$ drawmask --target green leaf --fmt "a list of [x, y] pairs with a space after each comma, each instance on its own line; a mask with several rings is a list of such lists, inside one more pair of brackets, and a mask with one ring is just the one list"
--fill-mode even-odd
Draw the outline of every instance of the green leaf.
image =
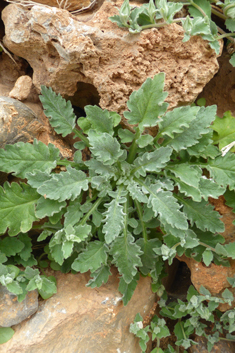
[[[210, 1], [206, 0], [194, 0], [193, 2], [202, 9], [205, 14], [210, 18], [211, 16], [211, 10]], [[200, 10], [197, 7], [193, 6], [189, 6], [188, 9], [191, 16], [196, 17], [204, 17], [204, 16]]]
[[126, 283], [123, 278], [122, 276], [120, 279], [119, 285], [118, 289], [121, 294], [123, 294], [122, 300], [125, 307], [127, 305], [131, 298], [137, 286], [140, 275], [137, 273], [134, 277], [130, 283]]
[[51, 87], [48, 88], [44, 86], [41, 86], [42, 95], [39, 97], [43, 105], [45, 115], [50, 118], [50, 123], [57, 133], [62, 135], [64, 137], [72, 132], [75, 126], [76, 117], [73, 111], [72, 105], [70, 101], [66, 101], [60, 94], [56, 95], [53, 91]]
[[231, 259], [235, 259], [235, 242], [231, 242], [233, 243], [226, 244], [224, 247], [227, 252], [227, 256], [233, 258]]
[[38, 291], [41, 297], [45, 300], [50, 298], [53, 294], [57, 293], [56, 278], [53, 276], [45, 277], [47, 276], [41, 276], [42, 280], [42, 287]]
[[[214, 131], [216, 131], [216, 135], [215, 132], [213, 138], [215, 144], [219, 144], [219, 148], [220, 150], [224, 147], [235, 141], [235, 117], [232, 116], [231, 111], [228, 111], [224, 113], [223, 118], [216, 117], [216, 118], [212, 126], [211, 126]], [[229, 151], [234, 152], [235, 151], [235, 147], [234, 147]]]
[[129, 124], [139, 124], [138, 127], [141, 132], [147, 127], [156, 126], [158, 123], [158, 117], [163, 114], [164, 114], [167, 108], [168, 104], [163, 102], [167, 96], [167, 92], [163, 92], [165, 75], [164, 73], [158, 73], [153, 79], [149, 78], [145, 81], [139, 90], [132, 93], [127, 103], [127, 105], [130, 111], [124, 112], [124, 116], [128, 121]]
[[166, 113], [158, 123], [159, 127], [159, 137], [164, 136], [169, 136], [170, 138], [174, 138], [174, 134], [177, 133], [183, 133], [185, 129], [185, 128], [189, 128], [191, 122], [195, 119], [200, 108], [195, 106], [194, 107], [186, 106], [184, 107], [180, 107]]
[[94, 272], [90, 274], [91, 280], [90, 278], [89, 282], [85, 285], [92, 288], [99, 287], [103, 284], [107, 283], [108, 280], [110, 275], [112, 275], [112, 272], [111, 274], [110, 270], [109, 266], [105, 265], [102, 266]]
[[187, 220], [184, 214], [180, 210], [180, 206], [177, 202], [175, 198], [173, 197], [171, 192], [162, 190], [160, 185], [154, 184], [149, 187], [144, 186], [150, 195], [148, 206], [152, 208], [156, 217], [159, 213], [160, 221], [164, 224], [170, 224], [174, 228], [185, 230], [188, 228]]
[[132, 179], [130, 180], [128, 180], [127, 183], [126, 187], [130, 194], [133, 200], [137, 200], [142, 203], [147, 203], [148, 201], [148, 200], [147, 196], [143, 193], [142, 188], [138, 185], [139, 184]]
[[53, 200], [57, 200], [61, 202], [67, 199], [71, 199], [73, 201], [76, 197], [80, 195], [80, 194], [83, 189], [84, 191], [88, 190], [88, 181], [87, 177], [85, 173], [68, 166], [66, 172], [62, 172], [59, 174], [53, 174], [50, 180], [47, 181], [42, 185], [38, 188], [38, 192], [45, 197]]
[[4, 234], [8, 228], [10, 236], [14, 236], [21, 232], [25, 233], [31, 229], [33, 222], [37, 220], [37, 218], [35, 215], [35, 205], [40, 196], [39, 196], [37, 192], [28, 185], [23, 183], [18, 184], [14, 182], [10, 184], [6, 181], [3, 188], [0, 188], [0, 220], [1, 218], [0, 227], [0, 234]]
[[140, 258], [141, 258], [142, 266], [138, 268], [143, 275], [147, 275], [151, 272], [150, 271], [154, 269], [157, 261], [157, 256], [155, 252], [154, 253], [154, 248], [160, 248], [162, 244], [160, 240], [156, 239], [150, 239], [146, 241], [142, 238], [141, 238], [136, 241], [136, 243], [140, 248], [143, 253], [142, 254]]
[[204, 251], [202, 255], [203, 261], [207, 267], [208, 266], [209, 266], [213, 260], [213, 254], [211, 250], [208, 249]]
[[207, 163], [208, 164], [201, 165], [201, 167], [203, 167], [207, 169], [210, 173], [211, 177], [215, 180], [218, 185], [225, 186], [229, 185], [230, 189], [234, 189], [235, 187], [235, 155], [232, 153], [228, 152], [224, 157], [220, 156], [213, 160], [209, 159]]
[[13, 238], [7, 237], [1, 240], [0, 241], [0, 248], [1, 252], [5, 254], [7, 257], [14, 256], [19, 253], [21, 252], [24, 247], [24, 243], [16, 238]]
[[[29, 234], [20, 234], [19, 233], [18, 238], [24, 245], [24, 248], [19, 252], [19, 256], [25, 261], [26, 261], [30, 258], [32, 250], [32, 243], [31, 238], [27, 235]], [[14, 240], [16, 240], [15, 237]]]
[[66, 206], [66, 202], [65, 201], [61, 202], [59, 202], [56, 200], [45, 199], [43, 196], [38, 200], [37, 204], [35, 214], [39, 219], [43, 218], [47, 216], [51, 217], [52, 216], [56, 213], [60, 212], [62, 208]]
[[23, 291], [21, 287], [18, 282], [14, 281], [6, 285], [6, 288], [12, 293], [16, 295], [19, 295], [23, 293]]
[[121, 189], [116, 193], [116, 197], [110, 203], [106, 203], [105, 206], [107, 210], [104, 214], [105, 218], [103, 222], [105, 223], [102, 230], [105, 235], [105, 240], [107, 244], [109, 244], [119, 235], [123, 228], [124, 224], [124, 216], [125, 214], [123, 210], [123, 206], [119, 203], [123, 203], [126, 201], [126, 197], [122, 197]]
[[122, 143], [128, 143], [133, 141], [135, 135], [133, 134], [135, 133], [133, 133], [127, 129], [119, 129], [118, 131], [118, 135], [120, 138]]
[[235, 67], [235, 52], [231, 57], [229, 61], [230, 64], [234, 67]]
[[211, 106], [207, 107], [200, 107], [200, 108], [195, 119], [192, 120], [188, 128], [186, 126], [182, 133], [176, 133], [172, 140], [167, 139], [165, 144], [172, 147], [175, 151], [179, 152], [182, 149], [186, 149], [199, 143], [202, 136], [208, 134], [208, 129], [215, 118], [216, 114], [216, 106]]
[[205, 201], [203, 200], [199, 203], [197, 203], [189, 199], [185, 199], [180, 201], [185, 205], [183, 209], [187, 217], [190, 221], [192, 226], [195, 223], [198, 228], [204, 231], [208, 230], [212, 232], [223, 232], [224, 230], [224, 225], [222, 221], [220, 220], [220, 216], [218, 212], [214, 211], [214, 210], [213, 206], [209, 204]]
[[[112, 115], [109, 111], [99, 108], [101, 107], [88, 105], [84, 109], [86, 113], [86, 119], [88, 120], [90, 124], [90, 128], [91, 128], [97, 132], [103, 133], [107, 133], [111, 135], [113, 135], [113, 127], [117, 125], [120, 122], [121, 118], [118, 114], [116, 114], [117, 116]], [[89, 129], [84, 130], [83, 128], [83, 132], [87, 134], [89, 130]], [[80, 126], [79, 124], [80, 118], [78, 121], [78, 125]], [[117, 117], [119, 117], [119, 121], [118, 122]]]
[[202, 197], [207, 201], [209, 197], [215, 198], [216, 200], [219, 196], [223, 195], [226, 188], [221, 186], [214, 182], [215, 181], [211, 179], [207, 179], [207, 178], [203, 176], [200, 180], [199, 185], [199, 187]]
[[93, 154], [97, 159], [99, 161], [106, 165], [111, 165], [113, 164], [120, 159], [124, 155], [124, 151], [119, 147], [121, 147], [117, 139], [106, 133], [98, 133], [93, 130], [90, 130], [88, 136], [89, 141], [91, 146], [90, 148]]
[[153, 137], [151, 135], [147, 134], [145, 135], [141, 135], [136, 141], [139, 147], [142, 148], [143, 148], [152, 143], [153, 139]]
[[39, 170], [42, 172], [49, 172], [56, 167], [56, 163], [59, 158], [59, 154], [60, 152], [54, 145], [50, 144], [47, 146], [43, 143], [34, 139], [33, 144], [20, 142], [12, 145], [6, 145], [4, 149], [0, 149], [0, 170], [7, 173], [12, 173], [17, 176], [21, 178], [25, 178], [27, 172], [33, 172], [33, 170]]
[[14, 334], [14, 330], [12, 328], [8, 327], [0, 327], [0, 344], [3, 344], [10, 340]]
[[73, 226], [74, 225], [79, 222], [83, 214], [80, 210], [81, 203], [81, 199], [78, 198], [73, 201], [70, 201], [69, 206], [67, 206], [67, 211], [64, 215], [64, 227], [66, 227], [69, 225]]
[[146, 176], [146, 173], [152, 171], [156, 172], [160, 172], [166, 165], [167, 163], [170, 159], [172, 153], [172, 149], [169, 147], [161, 147], [152, 152], [147, 152], [142, 155], [143, 156], [137, 157], [134, 161], [134, 167], [131, 173], [136, 175], [137, 177], [142, 176]]
[[134, 277], [137, 273], [137, 267], [143, 266], [142, 265], [140, 257], [142, 253], [139, 246], [134, 242], [134, 237], [128, 233], [127, 236], [122, 235], [116, 238], [112, 244], [110, 254], [113, 255], [113, 263], [118, 267], [119, 273], [123, 276], [123, 280], [128, 284], [132, 281]]
[[101, 266], [106, 264], [107, 260], [107, 254], [108, 248], [106, 244], [98, 240], [88, 243], [87, 249], [83, 252], [78, 255], [77, 259], [73, 262], [72, 266], [71, 266], [73, 270], [83, 273], [89, 271], [94, 272], [100, 268]]

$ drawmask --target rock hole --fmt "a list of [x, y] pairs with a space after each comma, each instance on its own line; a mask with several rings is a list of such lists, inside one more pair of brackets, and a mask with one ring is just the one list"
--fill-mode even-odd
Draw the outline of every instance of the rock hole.
[[67, 96], [63, 97], [67, 100], [70, 100], [74, 108], [77, 117], [82, 116], [84, 116], [84, 107], [87, 105], [95, 105], [99, 106], [100, 97], [98, 92], [94, 85], [87, 83], [82, 82], [78, 82], [77, 85], [77, 90], [73, 96]]
[[169, 299], [167, 300], [173, 300], [178, 299], [185, 300], [186, 298], [188, 289], [192, 283], [191, 280], [191, 272], [186, 263], [178, 260], [179, 259], [174, 259], [173, 264], [169, 266], [168, 266], [167, 270], [168, 274], [168, 277], [165, 284], [164, 283]]

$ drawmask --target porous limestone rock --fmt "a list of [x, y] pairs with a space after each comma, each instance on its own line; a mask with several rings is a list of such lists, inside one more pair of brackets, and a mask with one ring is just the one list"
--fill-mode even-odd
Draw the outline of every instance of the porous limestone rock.
[[27, 293], [26, 298], [21, 302], [17, 302], [17, 296], [9, 292], [6, 287], [0, 285], [0, 327], [9, 327], [18, 324], [35, 313], [38, 308], [38, 292], [35, 290]]
[[[229, 341], [220, 340], [219, 342], [215, 343], [210, 353], [234, 353], [235, 351], [235, 342]], [[197, 345], [194, 345], [189, 348], [188, 352], [191, 353], [209, 353], [209, 351], [207, 349], [207, 339], [204, 337], [195, 336], [197, 337], [193, 339], [195, 340], [193, 341], [197, 342]]]
[[118, 13], [116, 6], [120, 7], [122, 2], [115, 2], [105, 1], [98, 11], [92, 12], [85, 22], [81, 15], [73, 16], [66, 10], [40, 5], [35, 5], [30, 9], [14, 4], [9, 5], [2, 11], [2, 18], [5, 25], [4, 45], [13, 53], [26, 59], [33, 69], [33, 83], [39, 92], [42, 84], [48, 86], [61, 95], [73, 96], [77, 90], [77, 85], [81, 82], [93, 85], [99, 94], [101, 107], [121, 113], [126, 109], [126, 103], [133, 90], [137, 90], [148, 77], [152, 77], [160, 72], [166, 72], [165, 90], [169, 92], [167, 100], [172, 108], [178, 105], [189, 104], [193, 102], [206, 84], [215, 74], [219, 68], [215, 51], [210, 48], [208, 42], [203, 40], [200, 36], [195, 36], [187, 42], [182, 43], [183, 31], [181, 26], [174, 24], [159, 29], [155, 28], [143, 31], [139, 34], [131, 34], [125, 29], [119, 28], [109, 20], [110, 16]]
[[85, 286], [89, 279], [89, 274], [64, 274], [56, 272], [58, 292], [47, 300], [39, 303], [39, 309], [34, 316], [18, 325], [14, 326], [15, 333], [12, 339], [4, 344], [0, 345], [0, 353], [37, 353], [41, 352], [52, 353], [99, 353], [103, 352], [108, 353], [139, 353], [142, 351], [139, 346], [138, 340], [133, 334], [129, 333], [129, 327], [135, 316], [139, 311], [143, 318], [148, 314], [154, 304], [155, 296], [151, 291], [150, 278], [145, 278], [141, 277], [133, 296], [127, 306], [123, 306], [120, 293], [118, 291], [118, 277], [117, 272], [113, 270], [114, 275], [110, 277], [108, 283], [98, 288], [93, 289]]

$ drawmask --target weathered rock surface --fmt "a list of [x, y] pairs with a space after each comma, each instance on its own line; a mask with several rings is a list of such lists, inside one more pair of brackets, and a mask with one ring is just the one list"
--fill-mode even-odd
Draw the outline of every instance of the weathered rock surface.
[[[221, 340], [222, 341], [217, 342], [214, 346], [210, 352], [211, 353], [234, 353], [235, 351], [235, 343]], [[199, 345], [195, 345], [189, 348], [189, 353], [209, 353], [209, 351], [207, 349], [207, 341], [205, 337], [196, 337], [195, 340], [198, 344]]]
[[23, 103], [15, 99], [7, 97], [0, 96], [0, 148], [2, 148], [7, 144], [13, 144], [21, 141], [24, 142], [32, 142], [35, 138], [41, 141], [45, 144], [52, 143], [58, 148], [59, 148], [61, 153], [64, 158], [70, 158], [72, 155], [72, 151], [69, 147], [64, 141], [54, 134], [47, 121], [47, 119], [45, 124], [44, 121], [40, 121], [32, 110], [27, 106]]
[[3, 10], [2, 15], [5, 27], [4, 45], [13, 53], [26, 59], [34, 70], [33, 83], [39, 92], [41, 84], [51, 87], [63, 95], [73, 96], [77, 90], [77, 84], [80, 82], [92, 84], [96, 89], [100, 97], [100, 107], [120, 112], [126, 109], [126, 102], [133, 90], [138, 89], [147, 77], [151, 77], [160, 72], [166, 72], [166, 80], [165, 89], [170, 92], [167, 99], [171, 107], [193, 102], [206, 84], [215, 74], [218, 70], [218, 65], [215, 53], [201, 37], [192, 37], [189, 42], [182, 43], [183, 28], [175, 24], [158, 29], [145, 30], [139, 34], [131, 35], [127, 30], [119, 28], [107, 18], [117, 13], [116, 5], [120, 7], [121, 3], [105, 1], [99, 10], [93, 13], [87, 22], [80, 22], [80, 16], [75, 17], [65, 10], [35, 5], [30, 10], [11, 3]]
[[[221, 296], [222, 292], [227, 288], [232, 292], [235, 298], [235, 288], [232, 287], [227, 280], [227, 277], [234, 277], [235, 273], [235, 260], [230, 260], [230, 267], [219, 266], [213, 263], [212, 263], [207, 267], [204, 263], [195, 261], [193, 258], [189, 258], [184, 255], [178, 258], [178, 259], [185, 262], [189, 268], [191, 272], [191, 280], [196, 289], [199, 291], [201, 286], [203, 286], [210, 291], [212, 295], [217, 296]], [[231, 208], [225, 205], [225, 201], [223, 197], [221, 197], [217, 200], [212, 199], [211, 202], [215, 207], [215, 209], [222, 215], [221, 219], [224, 223], [225, 227], [225, 230], [222, 234], [225, 239], [225, 243], [234, 242], [235, 240], [235, 227], [233, 223], [235, 216]], [[232, 303], [232, 307], [228, 304], [220, 304], [218, 308], [222, 311], [228, 310], [235, 306], [235, 300]]]
[[135, 316], [139, 311], [144, 318], [148, 314], [154, 303], [155, 297], [151, 290], [150, 279], [141, 277], [131, 301], [124, 308], [118, 288], [118, 278], [117, 273], [111, 277], [106, 285], [93, 289], [85, 286], [89, 279], [89, 274], [63, 274], [55, 272], [57, 278], [58, 292], [52, 297], [47, 300], [40, 303], [38, 312], [31, 318], [14, 327], [15, 333], [12, 339], [6, 343], [0, 346], [0, 353], [37, 353], [41, 352], [52, 353], [99, 353], [103, 352], [108, 353], [140, 353], [141, 351], [137, 340], [133, 335], [129, 333], [129, 327]]
[[17, 99], [21, 101], [27, 99], [31, 91], [32, 85], [32, 78], [26, 75], [23, 75], [19, 77], [15, 83], [14, 87], [9, 94], [9, 97]]
[[27, 296], [23, 301], [19, 303], [16, 296], [8, 291], [4, 286], [0, 285], [0, 327], [9, 327], [18, 324], [35, 313], [38, 308], [38, 292], [34, 291], [28, 292]]

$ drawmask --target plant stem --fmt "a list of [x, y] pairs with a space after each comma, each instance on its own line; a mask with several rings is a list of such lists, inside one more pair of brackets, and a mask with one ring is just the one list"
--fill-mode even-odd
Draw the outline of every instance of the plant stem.
[[141, 223], [142, 228], [143, 232], [142, 235], [143, 233], [143, 238], [145, 243], [147, 243], [148, 239], [147, 233], [144, 221], [143, 220], [143, 212], [142, 212], [140, 203], [136, 200], [134, 200], [135, 205], [137, 210], [138, 216]]
[[127, 162], [131, 164], [132, 164], [135, 158], [137, 151], [138, 146], [136, 142], [136, 141], [140, 136], [141, 135], [139, 129], [138, 129], [132, 142], [129, 152], [127, 159]]
[[190, 4], [195, 7], [198, 11], [200, 11], [203, 16], [206, 17], [207, 15], [206, 14], [199, 5], [195, 4], [193, 0], [190, 0]]
[[159, 22], [155, 24], [151, 24], [142, 26], [141, 27], [142, 30], [152, 28], [159, 28], [163, 27], [172, 23], [174, 23], [183, 22], [181, 21], [185, 19], [183, 18], [176, 18], [178, 19], [173, 19], [171, 23], [163, 22]]
[[82, 132], [81, 133], [78, 129], [74, 128], [76, 129], [73, 129], [73, 133], [78, 137], [79, 137], [81, 141], [83, 141], [86, 146], [89, 147], [90, 147], [89, 141], [88, 138], [85, 137]]
[[[80, 223], [78, 224], [83, 225], [85, 224], [87, 220], [98, 207], [102, 201], [103, 200], [103, 196], [102, 198], [98, 198], [94, 204], [93, 204], [92, 208], [88, 211], [80, 222]], [[89, 200], [90, 203], [93, 200]]]
[[216, 8], [211, 7], [211, 10], [213, 14], [220, 18], [224, 20], [228, 19], [227, 18], [224, 14], [215, 9]]
[[57, 160], [57, 165], [63, 166], [67, 166], [69, 165], [73, 167], [78, 167], [79, 169], [88, 170], [88, 168], [85, 164], [81, 163], [79, 163], [79, 164], [72, 161], [66, 160], [59, 160], [58, 162]]
[[[219, 36], [217, 36], [216, 40], [223, 39], [221, 38], [226, 38], [233, 37], [235, 36], [235, 33], [225, 33]], [[233, 41], [235, 40], [232, 38], [232, 42]]]

